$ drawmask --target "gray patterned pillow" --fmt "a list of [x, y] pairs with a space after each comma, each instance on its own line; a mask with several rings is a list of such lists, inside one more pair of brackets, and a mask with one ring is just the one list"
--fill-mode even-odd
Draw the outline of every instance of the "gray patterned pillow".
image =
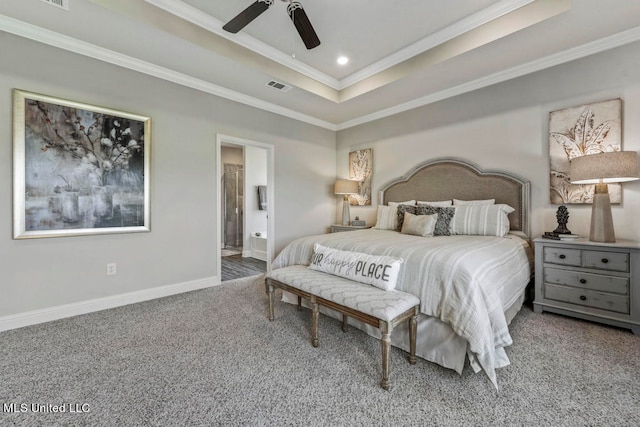
[[438, 215], [433, 236], [450, 236], [450, 224], [455, 214], [456, 208], [452, 207], [419, 206], [417, 206], [415, 210], [415, 214], [420, 215], [429, 215], [436, 214]]
[[406, 212], [412, 214], [416, 214], [416, 211], [417, 207], [413, 205], [401, 204], [397, 206], [396, 214], [397, 212], [396, 231], [401, 231], [402, 229], [403, 224], [404, 220], [404, 213]]

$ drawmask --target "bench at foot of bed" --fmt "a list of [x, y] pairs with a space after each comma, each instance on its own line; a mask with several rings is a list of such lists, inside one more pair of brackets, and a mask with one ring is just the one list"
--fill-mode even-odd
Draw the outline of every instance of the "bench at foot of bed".
[[298, 308], [303, 297], [311, 302], [312, 313], [311, 340], [314, 347], [318, 347], [318, 334], [319, 306], [324, 306], [335, 310], [343, 315], [343, 330], [346, 331], [347, 317], [352, 317], [380, 329], [382, 334], [382, 375], [381, 386], [386, 390], [391, 390], [390, 369], [390, 357], [391, 335], [393, 328], [405, 321], [410, 321], [410, 354], [408, 359], [411, 364], [415, 364], [417, 318], [420, 302], [416, 296], [400, 291], [387, 291], [365, 284], [309, 269], [305, 266], [295, 265], [271, 271], [266, 277], [265, 286], [269, 299], [269, 320], [274, 320], [274, 289], [279, 288], [298, 296]]

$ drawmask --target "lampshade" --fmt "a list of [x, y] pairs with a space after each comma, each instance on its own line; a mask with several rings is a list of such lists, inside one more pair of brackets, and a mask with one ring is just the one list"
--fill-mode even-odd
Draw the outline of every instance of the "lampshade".
[[353, 180], [336, 180], [335, 185], [334, 194], [357, 194], [359, 191], [359, 181]]
[[616, 241], [607, 183], [625, 182], [639, 179], [640, 175], [637, 152], [627, 151], [617, 152], [601, 153], [572, 158], [570, 169], [571, 182], [575, 184], [595, 184], [592, 207], [590, 234], [590, 241], [612, 243]]
[[570, 173], [571, 182], [574, 184], [586, 184], [615, 183], [636, 180], [640, 177], [638, 157], [637, 152], [630, 151], [601, 153], [577, 157], [571, 160]]

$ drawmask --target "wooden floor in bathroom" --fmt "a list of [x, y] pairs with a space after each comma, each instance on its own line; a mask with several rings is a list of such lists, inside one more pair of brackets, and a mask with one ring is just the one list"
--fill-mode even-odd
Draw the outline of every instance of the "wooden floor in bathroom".
[[242, 257], [240, 253], [235, 255], [225, 256], [221, 258], [222, 281], [231, 280], [255, 275], [263, 273], [266, 271], [266, 262], [250, 257]]

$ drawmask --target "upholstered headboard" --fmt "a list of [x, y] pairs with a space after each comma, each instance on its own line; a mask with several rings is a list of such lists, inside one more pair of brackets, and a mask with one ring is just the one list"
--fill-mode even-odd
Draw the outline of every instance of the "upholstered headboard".
[[432, 201], [438, 201], [457, 198], [462, 200], [495, 199], [497, 203], [508, 204], [516, 210], [509, 215], [511, 230], [530, 238], [529, 225], [529, 209], [530, 187], [529, 182], [510, 173], [498, 171], [483, 171], [474, 165], [466, 161], [452, 158], [442, 158], [428, 161], [417, 166], [403, 176], [388, 183], [380, 188], [379, 203], [384, 204], [409, 200]]

